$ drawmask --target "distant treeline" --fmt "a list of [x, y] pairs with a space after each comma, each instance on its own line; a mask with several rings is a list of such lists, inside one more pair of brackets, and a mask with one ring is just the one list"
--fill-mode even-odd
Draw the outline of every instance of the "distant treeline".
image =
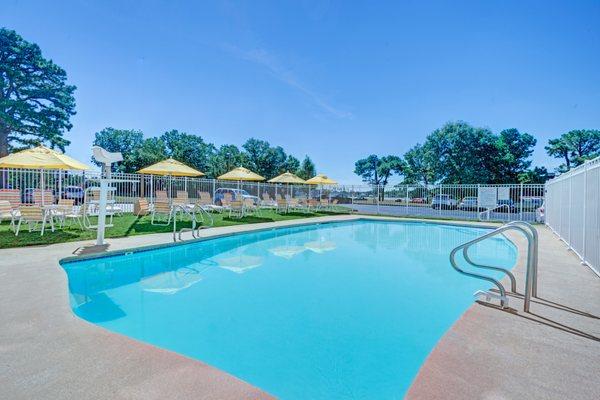
[[[402, 156], [391, 155], [385, 156], [371, 155], [355, 162], [355, 173], [368, 183], [386, 185], [393, 175], [398, 175], [405, 184], [421, 184], [444, 183], [450, 184], [485, 183], [495, 184], [510, 183], [543, 183], [555, 174], [541, 166], [531, 167], [531, 156], [537, 141], [531, 134], [521, 132], [513, 128], [503, 130], [497, 134], [486, 128], [473, 127], [464, 121], [448, 123], [429, 134], [423, 144], [417, 144]], [[573, 130], [556, 139], [551, 139], [545, 149], [549, 155], [564, 160], [556, 172], [560, 173], [600, 155], [600, 130]]]
[[106, 128], [95, 134], [94, 144], [102, 147], [111, 152], [117, 151], [123, 153], [124, 161], [115, 165], [115, 171], [124, 172], [134, 172], [140, 169], [170, 157], [175, 159], [203, 172], [209, 177], [215, 178], [227, 172], [236, 167], [243, 166], [269, 179], [288, 171], [296, 174], [304, 179], [309, 179], [316, 174], [315, 165], [307, 155], [301, 163], [297, 157], [287, 154], [281, 146], [271, 146], [267, 141], [251, 138], [242, 145], [241, 149], [234, 145], [223, 145], [217, 148], [214, 144], [205, 142], [200, 136], [174, 130], [167, 131], [158, 137], [144, 138], [142, 131], [122, 129]]

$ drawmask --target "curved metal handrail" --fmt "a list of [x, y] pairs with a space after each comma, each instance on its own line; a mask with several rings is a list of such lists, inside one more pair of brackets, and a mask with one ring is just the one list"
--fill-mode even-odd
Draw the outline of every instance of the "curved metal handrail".
[[[196, 219], [194, 213], [191, 213], [185, 205], [177, 204], [173, 206], [173, 241], [177, 243], [177, 236], [181, 242], [182, 241], [181, 234], [185, 231], [191, 231], [193, 238], [196, 238], [195, 229], [196, 231]], [[192, 228], [182, 228], [178, 233], [176, 228], [177, 220], [177, 212], [179, 209], [181, 213], [182, 212], [191, 216], [192, 222]]]
[[458, 267], [455, 257], [457, 252], [462, 249], [464, 255], [466, 254], [465, 260], [473, 266], [481, 268], [497, 270], [504, 272], [511, 278], [511, 289], [514, 282], [514, 276], [508, 271], [502, 268], [476, 264], [472, 262], [468, 256], [468, 248], [472, 245], [499, 234], [508, 230], [515, 230], [519, 231], [527, 238], [528, 244], [528, 249], [525, 290], [524, 303], [524, 310], [528, 313], [530, 303], [532, 280], [532, 266], [534, 262], [534, 236], [529, 230], [515, 224], [506, 224], [495, 230], [456, 247], [450, 252], [450, 261], [453, 268], [458, 272], [465, 275], [491, 282], [499, 289], [501, 296], [501, 307], [506, 308], [508, 301], [506, 297], [506, 291], [503, 285], [497, 280], [488, 276], [466, 271]]
[[509, 225], [521, 225], [528, 228], [531, 233], [533, 238], [534, 246], [533, 262], [531, 267], [532, 269], [532, 284], [531, 297], [537, 297], [537, 285], [538, 263], [538, 245], [539, 239], [538, 233], [534, 226], [528, 222], [522, 221], [513, 221], [506, 224]]

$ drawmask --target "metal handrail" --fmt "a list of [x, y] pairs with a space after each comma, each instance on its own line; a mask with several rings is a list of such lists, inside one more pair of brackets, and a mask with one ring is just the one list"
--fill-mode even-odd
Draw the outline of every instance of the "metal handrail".
[[507, 208], [507, 213], [511, 214], [510, 213], [510, 206], [507, 204], [503, 204], [501, 205], [496, 205], [496, 206], [492, 208], [488, 208], [485, 210], [481, 212], [479, 212], [478, 217], [479, 220], [483, 220], [482, 215], [486, 213], [488, 214], [487, 217], [488, 222], [490, 219], [490, 213], [496, 210], [498, 210], [504, 208], [504, 207]]
[[[189, 211], [184, 205], [180, 204], [175, 204], [172, 211], [173, 217], [173, 241], [177, 243], [177, 235], [180, 241], [183, 240], [180, 235], [185, 231], [191, 231], [193, 238], [196, 238], [195, 230], [196, 228], [196, 220], [194, 214]], [[187, 214], [192, 217], [192, 228], [182, 228], [177, 234], [177, 228], [176, 229], [177, 221], [177, 212], [178, 208], [182, 212]]]
[[534, 249], [532, 269], [532, 288], [531, 293], [532, 297], [537, 297], [537, 284], [538, 262], [538, 246], [539, 238], [538, 233], [534, 226], [528, 222], [522, 221], [513, 221], [506, 224], [507, 225], [521, 225], [529, 229], [533, 238], [534, 245]]
[[459, 250], [463, 250], [463, 255], [468, 263], [475, 267], [496, 270], [506, 273], [511, 280], [511, 290], [515, 292], [516, 281], [513, 274], [509, 271], [503, 268], [484, 265], [473, 263], [468, 254], [468, 248], [474, 244], [509, 230], [516, 230], [520, 232], [527, 238], [528, 244], [528, 249], [525, 290], [524, 299], [524, 311], [528, 313], [530, 306], [530, 301], [532, 293], [533, 281], [537, 276], [533, 271], [534, 266], [537, 262], [537, 254], [533, 254], [537, 251], [537, 235], [531, 232], [532, 227], [530, 226], [526, 229], [521, 226], [523, 224], [505, 224], [498, 229], [455, 247], [450, 254], [450, 261], [453, 268], [458, 272], [465, 275], [491, 282], [499, 289], [501, 305], [503, 308], [507, 308], [508, 300], [506, 297], [506, 290], [502, 284], [497, 280], [488, 276], [465, 271], [459, 267], [455, 258], [456, 254]]
[[[205, 217], [202, 215], [205, 214], [210, 222], [209, 226], [214, 226], [214, 219], [210, 213], [204, 208], [200, 204], [195, 204], [191, 209], [185, 205], [179, 204], [173, 205], [173, 241], [176, 242], [177, 238], [182, 242], [182, 233], [190, 231], [194, 239], [199, 237], [199, 231], [202, 227], [202, 224], [198, 224], [198, 221], [196, 219], [196, 214], [200, 215], [201, 222], [204, 222]], [[186, 214], [190, 215], [192, 222], [192, 228], [182, 228], [177, 232], [176, 224], [177, 218], [177, 210]]]

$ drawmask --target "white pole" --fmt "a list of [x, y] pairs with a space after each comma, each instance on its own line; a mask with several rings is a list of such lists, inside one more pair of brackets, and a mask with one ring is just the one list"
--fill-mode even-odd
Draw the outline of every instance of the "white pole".
[[100, 246], [104, 244], [105, 232], [105, 226], [107, 203], [108, 179], [101, 178], [100, 183], [100, 187], [99, 210], [97, 228], [97, 236], [96, 245]]

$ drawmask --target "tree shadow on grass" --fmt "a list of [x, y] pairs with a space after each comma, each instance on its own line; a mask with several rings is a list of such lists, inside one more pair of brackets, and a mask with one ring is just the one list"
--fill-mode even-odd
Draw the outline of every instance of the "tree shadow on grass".
[[53, 232], [49, 229], [45, 230], [43, 237], [38, 230], [30, 232], [26, 229], [19, 232], [19, 236], [15, 236], [14, 232], [8, 231], [0, 232], [0, 248], [8, 248], [26, 246], [36, 246], [53, 244], [58, 243], [89, 239], [92, 237], [88, 235], [82, 235], [81, 232], [61, 229], [57, 229]]

